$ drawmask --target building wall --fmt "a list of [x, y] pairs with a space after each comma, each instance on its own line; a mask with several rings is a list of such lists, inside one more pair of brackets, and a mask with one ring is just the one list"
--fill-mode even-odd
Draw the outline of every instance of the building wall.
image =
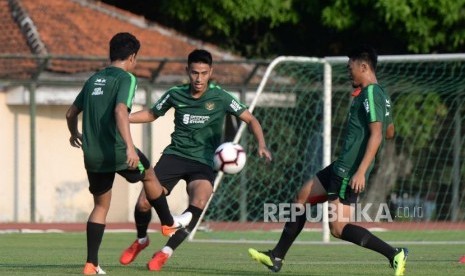
[[[92, 197], [88, 190], [88, 183], [81, 150], [70, 146], [69, 141], [69, 134], [66, 123], [65, 116], [68, 105], [38, 105], [36, 120], [36, 160], [35, 164], [36, 178], [35, 184], [36, 216], [36, 222], [82, 222], [86, 220], [93, 206]], [[7, 103], [7, 93], [0, 90], [0, 115], [2, 119], [0, 123], [0, 151], [2, 155], [0, 162], [1, 171], [0, 216], [0, 222], [30, 222], [31, 171], [30, 118], [28, 105], [12, 105]], [[108, 217], [108, 222], [122, 222], [133, 221], [133, 212], [135, 203], [142, 187], [141, 183], [129, 184], [122, 178], [117, 176], [114, 184], [111, 208]], [[152, 147], [153, 165], [157, 161], [164, 147], [169, 144], [170, 134], [174, 128], [173, 123], [174, 112], [172, 111], [165, 116], [154, 122], [152, 128], [154, 140]], [[179, 183], [168, 199], [172, 213], [179, 214], [187, 207], [187, 196], [185, 190], [185, 183]], [[136, 145], [142, 148], [142, 124], [131, 126]], [[133, 111], [141, 110], [141, 106], [134, 106]], [[154, 211], [155, 220], [158, 219]]]

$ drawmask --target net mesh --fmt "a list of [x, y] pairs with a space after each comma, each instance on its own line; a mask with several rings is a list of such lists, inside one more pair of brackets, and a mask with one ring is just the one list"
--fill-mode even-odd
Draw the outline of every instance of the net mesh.
[[285, 63], [277, 66], [272, 77], [266, 85], [254, 111], [255, 116], [260, 120], [267, 139], [268, 148], [272, 151], [274, 158], [273, 163], [267, 164], [257, 156], [256, 143], [252, 134], [246, 133], [241, 140], [241, 144], [247, 149], [248, 157], [247, 165], [240, 174], [225, 176], [219, 192], [212, 201], [212, 207], [208, 214], [207, 219], [217, 219], [227, 221], [263, 221], [263, 202], [284, 202], [291, 198], [294, 192], [301, 184], [303, 180], [316, 171], [321, 165], [321, 127], [323, 77], [321, 64], [313, 64]]
[[[463, 161], [465, 152], [463, 131], [464, 127], [465, 66], [463, 60], [384, 60], [381, 56], [377, 71], [378, 81], [390, 94], [393, 104], [394, 122], [396, 126], [396, 138], [385, 143], [367, 185], [367, 191], [360, 196], [361, 206], [371, 205], [360, 222], [367, 226], [399, 231], [408, 229], [413, 232], [394, 238], [404, 240], [464, 240], [464, 177], [465, 165]], [[274, 156], [272, 164], [266, 164], [256, 156], [256, 145], [253, 135], [245, 132], [240, 142], [248, 152], [247, 165], [239, 175], [225, 175], [207, 211], [202, 225], [203, 229], [211, 231], [206, 235], [199, 234], [201, 238], [238, 238], [233, 234], [223, 234], [223, 230], [236, 231], [241, 239], [258, 239], [262, 236], [272, 239], [276, 238], [283, 226], [282, 222], [265, 222], [265, 203], [279, 204], [292, 202], [296, 192], [306, 180], [322, 168], [323, 118], [323, 63], [300, 63], [285, 61], [277, 65], [268, 79], [253, 114], [261, 121], [267, 143]], [[330, 61], [332, 72], [332, 122], [331, 126], [332, 160], [338, 155], [342, 142], [346, 117], [350, 103], [351, 86], [347, 76], [346, 61]], [[307, 223], [306, 230], [313, 230], [317, 233], [321, 233], [321, 223]], [[431, 236], [430, 231], [447, 231], [446, 235]], [[380, 209], [393, 220], [388, 220], [386, 216], [376, 217]], [[313, 238], [321, 241], [321, 235], [315, 234]]]

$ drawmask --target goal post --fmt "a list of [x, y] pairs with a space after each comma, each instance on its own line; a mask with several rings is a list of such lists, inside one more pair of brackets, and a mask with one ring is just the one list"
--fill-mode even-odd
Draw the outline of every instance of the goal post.
[[[378, 56], [377, 79], [391, 97], [393, 117], [396, 131], [395, 139], [385, 142], [379, 153], [373, 170], [356, 207], [356, 221], [388, 242], [464, 244], [465, 238], [465, 88], [465, 54], [436, 54], [426, 55]], [[244, 147], [248, 155], [247, 164], [238, 175], [219, 175], [215, 182], [215, 191], [198, 226], [189, 238], [197, 240], [216, 240], [224, 242], [269, 242], [274, 243], [278, 240], [286, 219], [291, 219], [289, 205], [302, 184], [338, 156], [342, 146], [347, 115], [351, 102], [351, 85], [347, 70], [347, 57], [327, 57], [322, 59], [305, 57], [279, 57], [270, 63], [249, 106], [262, 125], [267, 144], [273, 155], [273, 162], [266, 165], [256, 154], [256, 142], [242, 124], [235, 140]], [[326, 242], [330, 240], [327, 224], [327, 207], [320, 204], [311, 208], [306, 214], [309, 221], [295, 242]]]
[[[266, 89], [270, 89], [264, 97], [270, 97], [270, 98], [282, 96], [286, 97], [286, 93], [281, 90], [286, 89], [290, 89], [296, 93], [305, 93], [310, 90], [299, 91], [300, 86], [289, 86], [289, 82], [294, 84], [300, 84], [305, 83], [305, 86], [311, 86], [309, 82], [304, 80], [309, 77], [304, 70], [298, 73], [294, 72], [291, 74], [283, 73], [288, 69], [281, 69], [276, 72], [275, 69], [281, 67], [286, 67], [282, 64], [291, 64], [298, 67], [307, 68], [301, 64], [306, 64], [311, 67], [322, 68], [324, 77], [322, 81], [319, 77], [320, 71], [316, 77], [319, 78], [322, 101], [321, 115], [322, 119], [322, 159], [321, 161], [323, 166], [329, 165], [331, 158], [331, 66], [322, 59], [309, 57], [286, 56], [282, 56], [273, 60], [269, 65], [266, 70], [253, 99], [249, 106], [248, 110], [253, 113], [256, 106], [260, 104], [260, 100], [262, 95]], [[188, 240], [193, 240], [200, 224], [201, 224], [213, 198], [224, 176], [224, 172], [219, 172], [214, 182], [213, 193], [206, 205], [196, 226], [192, 231]], [[323, 207], [322, 228], [322, 241], [329, 242], [329, 232], [327, 208]], [[242, 122], [234, 138], [233, 142], [240, 143], [247, 125]], [[265, 135], [269, 145], [279, 143], [279, 141], [274, 141]], [[256, 151], [248, 152], [249, 158], [257, 158]], [[294, 95], [294, 98], [298, 98], [305, 99], [305, 95]], [[272, 79], [281, 77], [281, 81]], [[266, 126], [262, 125], [262, 126], [266, 132]], [[276, 163], [276, 159], [272, 162]], [[296, 188], [294, 192], [298, 192]], [[304, 184], [301, 181], [300, 185]], [[292, 198], [287, 199], [292, 201]], [[290, 99], [283, 99], [286, 101]], [[291, 106], [289, 108], [296, 108]]]

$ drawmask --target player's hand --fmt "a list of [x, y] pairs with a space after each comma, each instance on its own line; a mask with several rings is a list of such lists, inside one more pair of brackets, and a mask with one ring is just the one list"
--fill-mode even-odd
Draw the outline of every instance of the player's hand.
[[264, 157], [268, 163], [272, 161], [272, 155], [270, 151], [269, 151], [267, 147], [259, 147], [258, 149], [258, 153], [261, 159], [262, 158]]
[[365, 174], [363, 173], [356, 172], [352, 177], [349, 184], [355, 193], [360, 193], [364, 191], [365, 187]]
[[71, 146], [78, 148], [81, 148], [82, 146], [82, 134], [80, 133], [76, 133], [78, 134], [72, 135], [69, 139], [69, 143], [70, 141]]
[[127, 157], [127, 162], [129, 169], [135, 169], [138, 167], [139, 161], [139, 157], [134, 147], [128, 147], [126, 151]]

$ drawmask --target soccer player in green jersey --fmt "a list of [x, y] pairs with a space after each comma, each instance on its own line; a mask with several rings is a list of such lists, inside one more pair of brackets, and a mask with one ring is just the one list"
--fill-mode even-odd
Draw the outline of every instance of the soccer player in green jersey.
[[315, 177], [304, 184], [296, 196], [294, 208], [302, 208], [297, 213], [296, 219], [285, 224], [281, 237], [275, 247], [271, 250], [263, 252], [250, 248], [249, 253], [252, 258], [268, 267], [271, 271], [278, 272], [287, 253], [292, 244], [303, 228], [306, 221], [305, 204], [314, 204], [328, 201], [333, 210], [330, 212], [329, 223], [331, 234], [335, 237], [375, 251], [385, 256], [395, 271], [395, 275], [403, 275], [408, 252], [406, 248], [394, 248], [380, 239], [364, 228], [349, 222], [360, 192], [364, 191], [367, 179], [373, 166], [375, 158], [385, 139], [392, 139], [394, 135], [394, 126], [392, 121], [391, 102], [389, 96], [377, 82], [376, 73], [377, 55], [374, 49], [366, 45], [362, 45], [348, 53], [349, 60], [347, 67], [354, 88], [353, 99], [348, 115], [343, 147], [340, 156], [330, 165], [317, 173]]
[[[92, 194], [94, 199], [94, 207], [88, 219], [87, 226], [87, 259], [83, 274], [106, 274], [99, 266], [98, 253], [103, 236], [107, 214], [109, 210], [111, 198], [111, 191], [116, 172], [132, 183], [143, 182], [149, 208], [154, 207], [161, 220], [163, 234], [169, 236], [182, 227], [188, 224], [191, 218], [190, 214], [173, 218], [170, 214], [165, 195], [162, 188], [155, 175], [147, 158], [134, 146], [129, 125], [129, 115], [137, 85], [137, 80], [129, 71], [133, 70], [136, 64], [136, 56], [140, 48], [140, 44], [136, 37], [129, 33], [118, 33], [111, 39], [109, 44], [110, 66], [96, 73], [88, 79], [66, 114], [68, 128], [71, 134], [69, 141], [72, 146], [83, 149], [85, 166], [89, 182], [89, 190]], [[83, 111], [82, 124], [82, 135], [78, 129], [78, 115]]]
[[[192, 220], [186, 228], [176, 232], [161, 250], [156, 253], [148, 264], [149, 270], [159, 271], [176, 248], [183, 242], [197, 223], [204, 208], [212, 194], [215, 175], [213, 168], [213, 158], [215, 149], [220, 145], [225, 114], [233, 114], [248, 124], [258, 143], [258, 155], [271, 161], [271, 154], [267, 148], [261, 126], [257, 119], [251, 114], [241, 102], [217, 85], [209, 82], [212, 72], [212, 55], [206, 50], [195, 50], [189, 54], [186, 71], [191, 83], [184, 85], [176, 86], [168, 90], [150, 109], [136, 112], [130, 116], [131, 123], [151, 122], [162, 116], [171, 108], [175, 108], [175, 129], [171, 136], [171, 144], [166, 147], [160, 159], [154, 169], [157, 177], [168, 195], [181, 178], [186, 181], [189, 198], [189, 205], [185, 212], [192, 212]], [[120, 260], [121, 264], [126, 265], [132, 262], [141, 251], [149, 245], [147, 230], [151, 217], [150, 206], [145, 198], [143, 190], [135, 207], [135, 220], [138, 237], [130, 247], [123, 251]]]

